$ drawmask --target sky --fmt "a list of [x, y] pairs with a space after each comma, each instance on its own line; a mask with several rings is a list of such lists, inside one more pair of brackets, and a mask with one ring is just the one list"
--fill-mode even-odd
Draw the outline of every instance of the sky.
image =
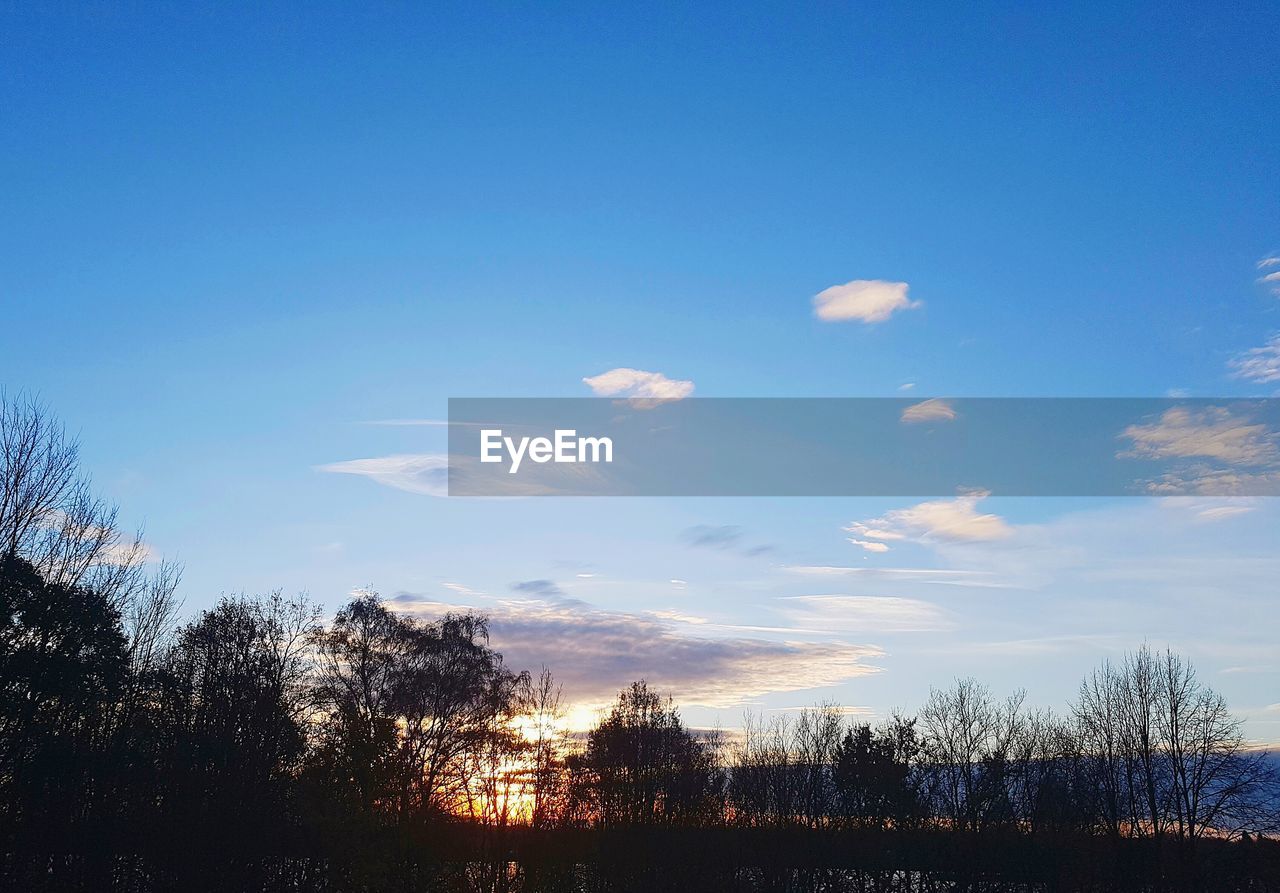
[[413, 459], [444, 449], [444, 418], [449, 397], [586, 397], [601, 393], [692, 397], [1273, 396], [1280, 392], [1280, 91], [1276, 4], [1106, 5], [676, 5], [474, 4], [429, 9], [410, 5], [8, 5], [0, 14], [0, 385], [38, 395], [80, 436], [85, 467], [155, 552], [185, 563], [182, 597], [190, 614], [229, 594], [304, 590], [331, 610], [362, 586], [426, 618], [454, 605], [488, 612], [496, 645], [516, 667], [550, 666], [582, 717], [642, 675], [677, 699], [691, 724], [737, 726], [745, 709], [769, 713], [832, 700], [871, 717], [920, 706], [931, 687], [973, 674], [1001, 693], [1025, 686], [1033, 703], [1062, 710], [1088, 668], [1145, 642], [1186, 652], [1261, 741], [1280, 742], [1279, 499], [1022, 499], [961, 493], [929, 499], [739, 498], [440, 499], [422, 486]]

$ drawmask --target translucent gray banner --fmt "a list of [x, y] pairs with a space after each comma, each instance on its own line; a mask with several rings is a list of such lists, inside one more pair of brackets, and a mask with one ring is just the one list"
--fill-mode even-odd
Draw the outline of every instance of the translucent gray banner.
[[977, 490], [1005, 496], [1272, 496], [1280, 493], [1280, 399], [1008, 398], [832, 398], [556, 399], [454, 398], [449, 401], [449, 496], [930, 496]]

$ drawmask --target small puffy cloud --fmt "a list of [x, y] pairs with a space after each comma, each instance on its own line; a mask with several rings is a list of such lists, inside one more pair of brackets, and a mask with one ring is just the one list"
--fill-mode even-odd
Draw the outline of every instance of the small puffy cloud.
[[687, 397], [695, 390], [693, 381], [671, 379], [661, 373], [621, 367], [590, 377], [583, 377], [583, 381], [596, 395], [610, 397], [623, 397], [662, 400], [679, 400]]
[[1234, 377], [1264, 383], [1280, 381], [1280, 334], [1272, 336], [1263, 346], [1247, 350], [1239, 354], [1228, 363]]
[[1280, 266], [1280, 255], [1273, 255], [1271, 256], [1265, 257], [1257, 262], [1257, 269], [1262, 270], [1273, 267]]
[[908, 539], [920, 541], [940, 540], [966, 542], [980, 542], [1004, 539], [1012, 534], [1012, 527], [998, 515], [978, 512], [978, 503], [990, 494], [985, 491], [972, 491], [952, 499], [932, 500], [907, 508], [891, 511], [881, 518], [853, 522], [843, 530], [863, 539], [851, 538], [849, 542], [867, 549], [866, 539], [874, 541], [885, 548], [869, 550], [880, 552], [888, 551], [887, 542]]
[[893, 282], [882, 280], [854, 280], [847, 283], [830, 287], [813, 297], [814, 315], [825, 322], [854, 321], [872, 324], [886, 321], [897, 311], [919, 307], [921, 302], [908, 299], [908, 284], [904, 282]]
[[1196, 458], [1214, 460], [1233, 465], [1262, 465], [1280, 458], [1276, 435], [1264, 425], [1235, 415], [1225, 407], [1212, 406], [1200, 408], [1178, 406], [1167, 409], [1155, 423], [1131, 425], [1122, 432], [1122, 436], [1132, 441], [1132, 447], [1118, 454], [1122, 458], [1133, 458], [1159, 460]]
[[957, 418], [957, 413], [951, 405], [942, 399], [932, 398], [906, 407], [901, 414], [901, 422], [908, 424], [915, 424], [933, 421], [951, 421]]

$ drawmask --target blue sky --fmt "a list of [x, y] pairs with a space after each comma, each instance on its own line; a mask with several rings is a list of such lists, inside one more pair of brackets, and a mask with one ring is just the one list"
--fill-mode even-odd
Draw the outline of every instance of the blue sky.
[[[1280, 301], [1264, 261], [1280, 254], [1280, 148], [1275, 4], [1185, 7], [867, 6], [600, 7], [473, 4], [449, 9], [8, 7], [1, 16], [0, 384], [39, 393], [81, 436], [87, 466], [157, 551], [184, 560], [187, 608], [207, 606], [222, 592], [306, 589], [330, 607], [364, 584], [428, 613], [441, 603], [484, 607], [512, 660], [567, 665], [568, 695], [588, 703], [635, 671], [663, 680], [697, 722], [735, 724], [745, 704], [774, 710], [830, 698], [878, 712], [923, 701], [929, 684], [970, 673], [1059, 707], [1091, 663], [1148, 639], [1187, 650], [1262, 738], [1280, 740], [1280, 667], [1275, 606], [1277, 507], [1271, 502], [991, 499], [937, 510], [998, 516], [1008, 533], [993, 540], [948, 540], [906, 514], [921, 500], [763, 499], [448, 501], [317, 468], [343, 462], [440, 451], [443, 429], [366, 422], [443, 416], [448, 396], [591, 396], [582, 379], [625, 367], [693, 383], [695, 396], [1269, 396], [1280, 386]], [[910, 302], [880, 321], [820, 319], [811, 301], [821, 290], [855, 280], [907, 283]], [[888, 517], [906, 525], [890, 552], [867, 552], [844, 527]], [[869, 567], [875, 574], [796, 571], [814, 567]]]

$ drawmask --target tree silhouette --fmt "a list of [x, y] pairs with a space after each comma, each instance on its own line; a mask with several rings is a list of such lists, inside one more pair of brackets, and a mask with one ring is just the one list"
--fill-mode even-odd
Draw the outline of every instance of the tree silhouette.
[[581, 765], [589, 773], [590, 797], [599, 823], [604, 826], [624, 826], [700, 823], [719, 815], [722, 785], [711, 748], [685, 729], [674, 706], [640, 680], [621, 692], [609, 715], [590, 732]]
[[67, 826], [84, 815], [95, 795], [91, 780], [104, 743], [104, 716], [119, 697], [127, 669], [126, 644], [118, 613], [105, 597], [88, 589], [46, 582], [29, 562], [11, 555], [0, 559], [0, 814], [9, 828], [24, 824], [67, 833]]
[[847, 729], [835, 754], [833, 777], [843, 814], [861, 824], [906, 826], [918, 813], [918, 795], [913, 778], [913, 764], [919, 749], [915, 736], [914, 721], [895, 716], [887, 725], [878, 730], [865, 723]]

